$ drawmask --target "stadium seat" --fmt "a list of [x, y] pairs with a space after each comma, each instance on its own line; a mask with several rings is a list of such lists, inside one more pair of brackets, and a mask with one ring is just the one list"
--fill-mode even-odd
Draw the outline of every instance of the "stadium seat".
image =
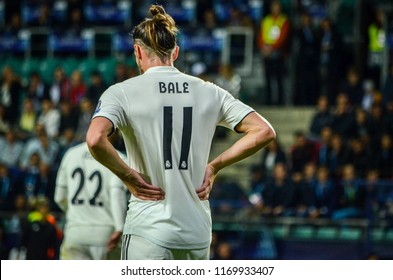
[[320, 227], [317, 229], [315, 237], [318, 239], [328, 240], [329, 239], [334, 239], [336, 238], [338, 233], [338, 229], [336, 227], [324, 226], [322, 227]]
[[291, 237], [295, 238], [308, 239], [313, 238], [314, 232], [314, 228], [311, 226], [296, 226], [291, 232]]
[[50, 83], [53, 81], [54, 75], [54, 71], [57, 66], [62, 65], [62, 61], [56, 58], [49, 58], [42, 60], [39, 65], [39, 71], [43, 80], [49, 83]]
[[393, 229], [390, 229], [386, 231], [385, 240], [391, 242], [393, 242]]
[[82, 71], [85, 81], [89, 81], [91, 73], [98, 69], [98, 63], [96, 59], [92, 58], [88, 58], [83, 60], [79, 63], [78, 68], [81, 72]]
[[22, 60], [17, 58], [10, 58], [5, 60], [5, 64], [3, 65], [7, 65], [11, 67], [15, 74], [16, 73], [17, 75], [21, 75], [21, 72]]
[[374, 241], [382, 241], [384, 238], [384, 229], [382, 228], [375, 228], [371, 230], [371, 240]]
[[100, 72], [105, 82], [109, 84], [112, 83], [115, 72], [115, 70], [117, 62], [115, 58], [109, 57], [110, 58], [106, 58], [98, 59], [97, 66], [98, 71]]
[[360, 239], [362, 236], [362, 230], [359, 228], [341, 228], [339, 232], [338, 237], [339, 239], [350, 240], [360, 240]]
[[79, 63], [77, 59], [73, 58], [65, 58], [67, 59], [63, 59], [61, 64], [63, 67], [66, 74], [66, 75], [70, 76], [72, 73], [73, 72], [78, 69], [78, 67]]
[[31, 59], [26, 59], [22, 61], [19, 69], [21, 77], [24, 78], [28, 78], [31, 73], [37, 71], [35, 72], [39, 72], [39, 60], [36, 58], [29, 58]]
[[275, 239], [276, 238], [282, 239], [280, 238], [286, 238], [288, 234], [288, 226], [284, 225], [276, 225], [272, 226], [271, 230]]

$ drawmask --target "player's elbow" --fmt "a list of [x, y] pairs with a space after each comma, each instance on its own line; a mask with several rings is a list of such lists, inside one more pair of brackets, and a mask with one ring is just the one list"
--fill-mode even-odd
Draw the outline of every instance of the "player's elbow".
[[90, 150], [96, 150], [100, 145], [102, 141], [103, 135], [104, 134], [90, 129], [87, 131], [86, 138], [86, 142]]
[[272, 126], [268, 125], [270, 124], [266, 124], [260, 126], [257, 133], [256, 141], [258, 144], [258, 146], [265, 146], [276, 138], [276, 133]]

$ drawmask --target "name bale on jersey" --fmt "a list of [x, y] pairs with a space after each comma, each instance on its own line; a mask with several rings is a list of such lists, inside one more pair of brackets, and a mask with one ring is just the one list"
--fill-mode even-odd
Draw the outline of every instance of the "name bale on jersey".
[[159, 89], [160, 93], [180, 94], [183, 93], [189, 93], [189, 84], [186, 82], [181, 83], [177, 82], [169, 82], [167, 83], [163, 82], [159, 82]]

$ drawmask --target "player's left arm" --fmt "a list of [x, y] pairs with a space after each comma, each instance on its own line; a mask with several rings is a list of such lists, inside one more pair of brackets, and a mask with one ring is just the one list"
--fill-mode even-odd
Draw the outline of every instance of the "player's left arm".
[[255, 153], [275, 139], [276, 135], [275, 131], [268, 121], [256, 112], [251, 112], [239, 123], [235, 126], [235, 131], [245, 134], [228, 149], [214, 159], [207, 165], [202, 186], [196, 190], [199, 198], [203, 200], [208, 199], [215, 177], [220, 170], [245, 158], [250, 156]]

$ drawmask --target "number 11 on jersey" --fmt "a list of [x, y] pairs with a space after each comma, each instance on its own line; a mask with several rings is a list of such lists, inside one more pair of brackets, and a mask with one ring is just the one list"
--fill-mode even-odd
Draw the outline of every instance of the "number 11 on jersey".
[[[172, 146], [173, 124], [173, 106], [165, 106], [163, 109], [163, 143], [164, 163], [165, 169], [172, 169], [173, 165], [172, 160]], [[188, 160], [190, 147], [192, 128], [192, 107], [183, 107], [183, 126], [181, 140], [181, 149], [179, 165], [179, 170], [188, 170]]]

